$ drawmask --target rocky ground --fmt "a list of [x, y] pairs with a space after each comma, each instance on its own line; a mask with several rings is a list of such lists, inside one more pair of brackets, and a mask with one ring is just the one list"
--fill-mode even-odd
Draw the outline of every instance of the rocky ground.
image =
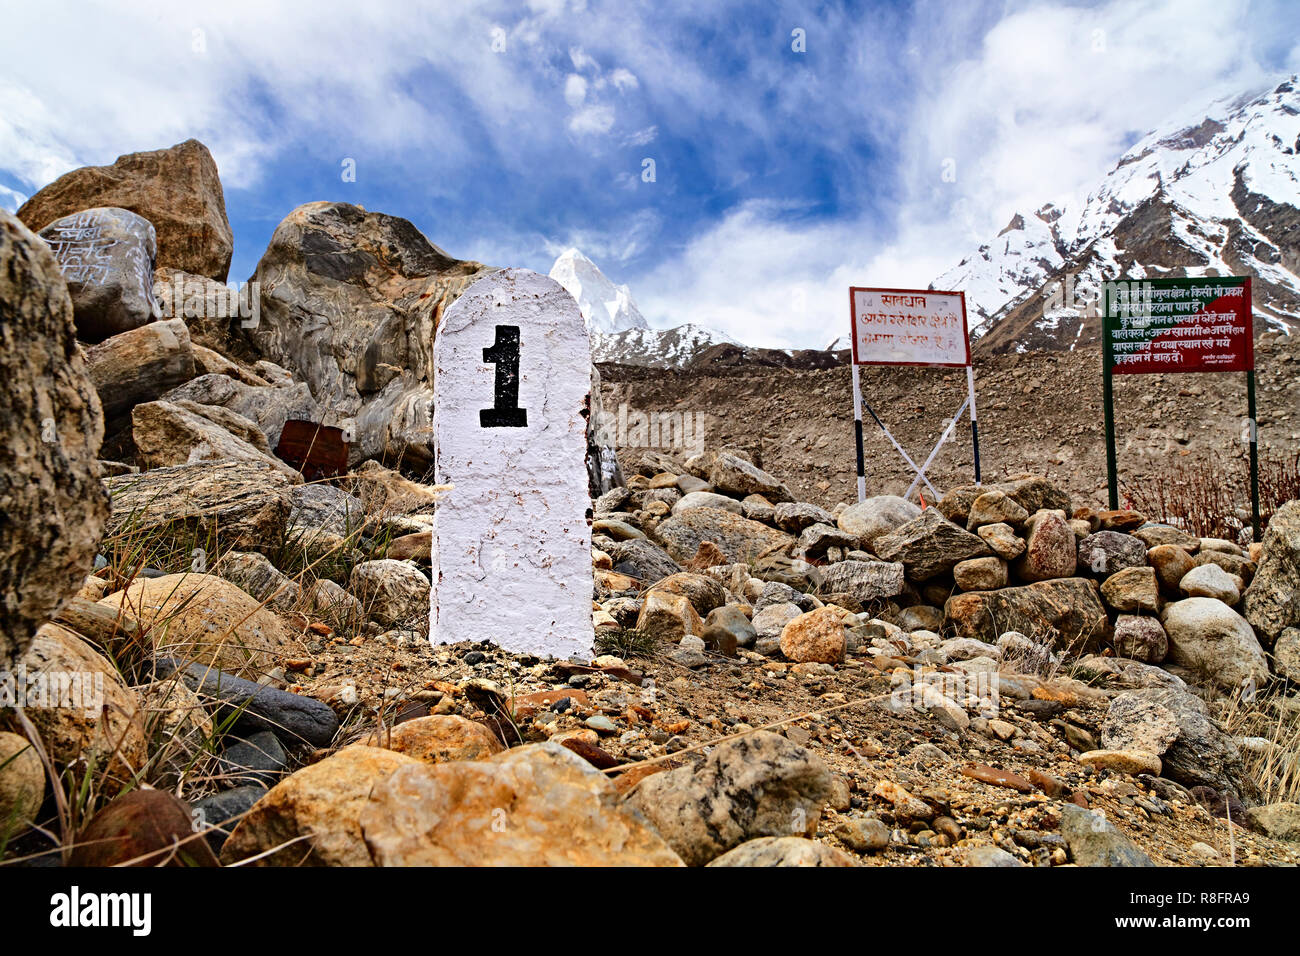
[[[508, 653], [482, 642], [429, 646], [431, 516], [441, 493], [421, 480], [429, 449], [414, 409], [430, 395], [426, 361], [436, 315], [483, 267], [449, 258], [403, 221], [340, 204], [308, 204], [285, 217], [259, 270], [263, 326], [249, 333], [242, 310], [155, 315], [146, 305], [188, 285], [211, 292], [230, 259], [218, 182], [203, 149], [187, 143], [141, 164], [126, 157], [106, 181], [84, 170], [31, 205], [61, 218], [35, 232], [0, 212], [0, 295], [7, 390], [0, 409], [0, 576], [0, 862], [12, 865], [959, 865], [1289, 865], [1300, 861], [1300, 610], [1300, 501], [1278, 508], [1262, 544], [1197, 535], [1132, 510], [1098, 511], [1099, 496], [1051, 476], [1017, 473], [1039, 459], [1002, 452], [1002, 479], [975, 488], [956, 479], [924, 510], [876, 483], [860, 505], [816, 470], [832, 456], [826, 434], [750, 455], [744, 442], [711, 442], [690, 456], [622, 449], [623, 483], [610, 486], [594, 443], [592, 659], [559, 661]], [[54, 256], [99, 227], [115, 238], [105, 271], [72, 281]], [[337, 416], [340, 460], [294, 454], [289, 422]], [[173, 167], [210, 229], [153, 230], [182, 216], [154, 179]], [[1030, 401], [1061, 376], [1026, 362], [1023, 398]], [[616, 381], [605, 402], [617, 407], [630, 383]], [[707, 388], [741, 387], [745, 376], [718, 377]], [[543, 609], [519, 607], [521, 629]]]

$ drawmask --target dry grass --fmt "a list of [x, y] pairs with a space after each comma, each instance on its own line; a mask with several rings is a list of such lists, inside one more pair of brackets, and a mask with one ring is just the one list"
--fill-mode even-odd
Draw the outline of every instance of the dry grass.
[[1256, 738], [1264, 742], [1258, 750], [1248, 750], [1243, 753], [1247, 771], [1260, 786], [1262, 803], [1287, 802], [1300, 802], [1300, 707], [1296, 706], [1295, 699], [1278, 692], [1250, 696], [1234, 695], [1220, 718], [1226, 730], [1234, 736]]
[[[1229, 457], [1218, 455], [1194, 461], [1173, 461], [1165, 471], [1146, 481], [1124, 485], [1124, 492], [1135, 508], [1156, 521], [1170, 524], [1196, 536], [1235, 539], [1243, 528], [1249, 527], [1251, 510], [1248, 454], [1243, 452]], [[1271, 517], [1282, 504], [1300, 497], [1300, 451], [1289, 456], [1260, 453], [1259, 478], [1261, 525], [1266, 528]]]

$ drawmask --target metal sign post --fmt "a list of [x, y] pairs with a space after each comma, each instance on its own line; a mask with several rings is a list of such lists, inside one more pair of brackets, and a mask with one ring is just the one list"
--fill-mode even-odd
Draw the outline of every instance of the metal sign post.
[[1252, 513], [1252, 531], [1255, 542], [1261, 538], [1258, 480], [1257, 428], [1253, 342], [1253, 318], [1250, 277], [1219, 277], [1143, 279], [1106, 282], [1103, 291], [1103, 396], [1109, 508], [1118, 509], [1118, 475], [1115, 436], [1112, 376], [1116, 374], [1242, 371], [1246, 373], [1248, 412], [1245, 438], [1248, 442]]
[[[916, 475], [905, 496], [910, 496], [922, 481], [936, 498], [941, 496], [925, 474], [965, 410], [969, 408], [976, 485], [981, 483], [973, 367], [971, 361], [964, 292], [851, 287], [852, 370], [857, 471], [858, 501], [865, 500], [865, 459], [862, 425], [863, 406]], [[918, 466], [861, 395], [859, 365], [901, 365], [966, 368], [968, 397], [950, 421], [923, 465]]]

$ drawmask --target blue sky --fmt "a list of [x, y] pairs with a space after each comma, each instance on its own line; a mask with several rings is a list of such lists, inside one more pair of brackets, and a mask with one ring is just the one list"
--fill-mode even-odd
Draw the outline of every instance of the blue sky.
[[[1099, 180], [1128, 145], [1186, 103], [1266, 85], [1280, 73], [1300, 69], [1300, 5], [1238, 0], [1117, 0], [1111, 3], [970, 3], [600, 2], [593, 0], [320, 3], [231, 0], [222, 4], [0, 2], [0, 205], [10, 208], [67, 169], [197, 137], [210, 146], [221, 170], [236, 245], [231, 279], [248, 278], [279, 220], [301, 202], [338, 199], [407, 218], [451, 255], [545, 271], [564, 247], [579, 246], [616, 282], [627, 282], [652, 326], [705, 323], [753, 345], [823, 346], [843, 330], [848, 284], [923, 285], [998, 231], [1015, 212], [1076, 198]], [[343, 162], [355, 160], [356, 182], [342, 181]]]

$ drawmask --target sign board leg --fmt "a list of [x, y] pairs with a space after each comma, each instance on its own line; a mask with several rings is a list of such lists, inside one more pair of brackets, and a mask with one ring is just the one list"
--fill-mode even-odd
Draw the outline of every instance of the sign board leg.
[[1111, 351], [1108, 341], [1103, 353], [1103, 394], [1104, 428], [1105, 432], [1109, 509], [1114, 510], [1118, 509], [1117, 467], [1114, 427], [1111, 358]]
[[865, 471], [862, 414], [862, 405], [858, 366], [855, 362], [852, 366], [852, 380], [854, 403], [854, 425], [855, 429], [858, 501], [862, 502], [866, 500], [865, 489]]
[[1258, 542], [1262, 541], [1258, 473], [1258, 433], [1255, 386], [1255, 373], [1253, 369], [1247, 371], [1248, 425], [1250, 484], [1252, 515], [1252, 529], [1253, 541]]
[[973, 366], [967, 364], [968, 396], [971, 424], [975, 482], [977, 486], [981, 485], [981, 469], [978, 436], [978, 431], [975, 392]]

